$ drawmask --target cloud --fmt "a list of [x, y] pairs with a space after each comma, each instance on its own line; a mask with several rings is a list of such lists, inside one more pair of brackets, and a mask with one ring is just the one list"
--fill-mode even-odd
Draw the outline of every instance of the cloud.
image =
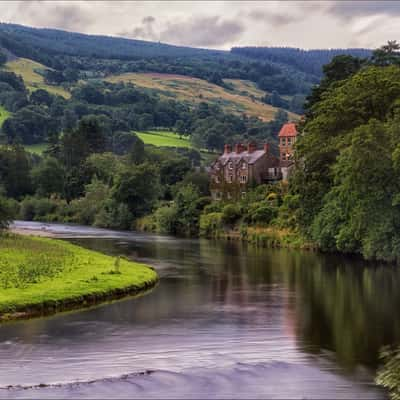
[[142, 19], [140, 26], [135, 27], [131, 30], [123, 30], [116, 35], [120, 36], [127, 37], [135, 39], [144, 39], [153, 41], [158, 40], [158, 35], [155, 30], [154, 25], [156, 21], [155, 17], [151, 16], [147, 16]]
[[397, 0], [393, 1], [387, 1], [383, 0], [379, 1], [342, 1], [333, 1], [328, 7], [328, 12], [332, 14], [336, 15], [345, 19], [350, 19], [358, 17], [370, 16], [375, 15], [396, 16], [400, 16], [400, 4]]
[[224, 20], [217, 16], [191, 17], [184, 19], [180, 19], [168, 20], [156, 30], [157, 21], [155, 17], [151, 16], [146, 16], [142, 20], [140, 25], [130, 30], [125, 30], [118, 33], [121, 36], [138, 39], [153, 40], [180, 45], [195, 46], [219, 46], [234, 41], [244, 31], [244, 27], [237, 21], [233, 20]]
[[60, 2], [56, 3], [49, 3], [39, 0], [34, 0], [36, 1], [17, 3], [14, 14], [16, 15], [26, 23], [33, 26], [48, 27], [53, 27], [72, 31], [81, 29], [85, 25], [89, 25], [93, 18], [87, 13], [83, 12], [82, 8], [77, 4]]
[[179, 20], [172, 22], [168, 22], [166, 28], [160, 32], [160, 40], [164, 42], [174, 43], [183, 45], [202, 46], [220, 46], [232, 42], [240, 36], [244, 31], [244, 27], [239, 21], [233, 20], [224, 20], [217, 16], [205, 16], [201, 17], [189, 18], [183, 21]]
[[287, 14], [267, 12], [258, 10], [253, 10], [248, 13], [249, 18], [256, 21], [265, 22], [263, 21], [270, 23], [274, 27], [284, 27], [297, 20], [297, 16]]

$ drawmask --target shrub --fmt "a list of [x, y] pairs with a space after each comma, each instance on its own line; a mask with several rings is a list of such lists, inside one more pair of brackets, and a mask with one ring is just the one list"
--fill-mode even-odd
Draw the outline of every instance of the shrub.
[[172, 234], [177, 233], [178, 226], [177, 225], [177, 210], [175, 206], [165, 206], [158, 208], [154, 215], [155, 217], [158, 232]]
[[236, 206], [232, 204], [228, 204], [223, 207], [222, 212], [222, 222], [225, 224], [232, 225], [236, 223], [241, 217], [242, 215], [239, 208]]
[[201, 215], [200, 220], [200, 235], [207, 237], [218, 237], [223, 232], [222, 213], [216, 212], [205, 214]]

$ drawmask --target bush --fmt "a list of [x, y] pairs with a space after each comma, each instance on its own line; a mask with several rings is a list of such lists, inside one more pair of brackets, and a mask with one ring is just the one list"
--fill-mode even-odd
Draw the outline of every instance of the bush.
[[236, 206], [232, 204], [228, 204], [223, 207], [222, 212], [222, 223], [229, 225], [233, 225], [234, 224], [240, 219], [242, 215], [239, 208]]
[[200, 235], [207, 237], [219, 237], [223, 230], [222, 217], [222, 213], [218, 212], [211, 212], [213, 213], [205, 214], [201, 215], [200, 220]]
[[165, 206], [158, 208], [154, 214], [156, 222], [158, 232], [163, 233], [173, 234], [177, 233], [178, 226], [177, 225], [177, 210], [175, 206]]
[[249, 210], [246, 216], [246, 221], [250, 222], [254, 224], [269, 224], [276, 215], [277, 214], [276, 209], [274, 209], [270, 206], [266, 204], [260, 203], [254, 203]]

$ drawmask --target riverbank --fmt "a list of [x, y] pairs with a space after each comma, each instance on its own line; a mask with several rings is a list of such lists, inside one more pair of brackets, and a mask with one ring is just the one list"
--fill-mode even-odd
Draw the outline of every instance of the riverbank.
[[[92, 306], [101, 302], [140, 293], [154, 286], [158, 280], [157, 272], [145, 265], [109, 256], [79, 247], [70, 243], [50, 238], [17, 235], [13, 232], [2, 236], [0, 242], [0, 321], [28, 318], [53, 314], [57, 312]], [[42, 236], [50, 234], [42, 231]], [[29, 235], [36, 232], [30, 231]]]

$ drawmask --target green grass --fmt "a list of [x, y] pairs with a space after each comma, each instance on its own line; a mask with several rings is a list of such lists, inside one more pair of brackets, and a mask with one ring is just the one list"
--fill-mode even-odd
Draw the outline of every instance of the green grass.
[[47, 148], [47, 144], [43, 143], [42, 144], [26, 145], [24, 145], [25, 150], [31, 153], [41, 155]]
[[134, 132], [145, 144], [150, 144], [159, 147], [182, 147], [191, 148], [192, 146], [189, 139], [185, 137], [181, 137], [179, 134], [167, 131], [148, 131], [144, 132]]
[[[66, 242], [47, 238], [29, 237], [7, 234], [0, 237], [0, 318], [6, 314], [21, 312], [26, 312], [44, 309], [50, 305], [59, 309], [75, 308], [78, 304], [84, 306], [83, 302], [88, 295], [100, 299], [105, 299], [107, 295], [119, 291], [135, 288], [139, 290], [152, 285], [156, 282], [157, 276], [156, 272], [144, 265], [122, 259], [118, 261], [119, 267], [116, 266], [116, 258], [82, 248]], [[75, 307], [66, 307], [62, 305], [72, 305]]]
[[6, 119], [11, 115], [4, 107], [0, 106], [0, 127], [1, 127]]

